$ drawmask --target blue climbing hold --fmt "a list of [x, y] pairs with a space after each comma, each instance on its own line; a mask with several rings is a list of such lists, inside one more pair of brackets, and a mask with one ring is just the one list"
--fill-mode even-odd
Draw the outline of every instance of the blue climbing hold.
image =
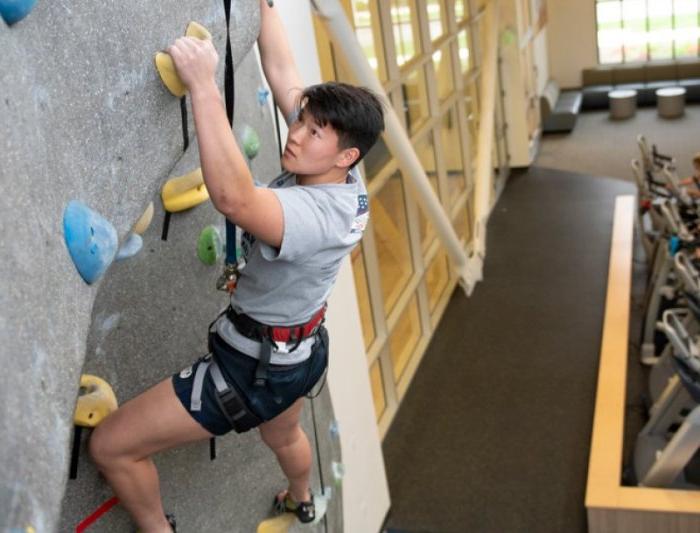
[[113, 261], [117, 252], [118, 240], [117, 233], [114, 227], [99, 214], [80, 202], [71, 200], [65, 209], [63, 218], [64, 234], [65, 241], [72, 259], [78, 271], [86, 283], [90, 284], [99, 279]]
[[136, 255], [142, 249], [143, 243], [143, 239], [139, 234], [135, 233], [131, 233], [127, 238], [123, 245], [120, 248], [116, 255], [115, 260], [120, 261], [130, 258]]
[[259, 105], [262, 106], [266, 104], [270, 91], [266, 88], [262, 87], [258, 89], [257, 93], [257, 97]]
[[673, 256], [680, 250], [681, 246], [681, 239], [677, 236], [673, 236], [669, 239], [668, 246], [669, 252], [671, 256]]
[[28, 15], [35, 6], [36, 0], [0, 0], [0, 15], [9, 26], [21, 20]]

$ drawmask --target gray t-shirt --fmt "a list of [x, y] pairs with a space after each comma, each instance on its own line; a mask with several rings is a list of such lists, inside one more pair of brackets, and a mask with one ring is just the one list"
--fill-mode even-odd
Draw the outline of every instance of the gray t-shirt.
[[[231, 304], [237, 311], [248, 315], [260, 322], [271, 325], [293, 325], [307, 322], [326, 302], [336, 278], [343, 258], [360, 240], [369, 218], [367, 191], [358, 171], [356, 167], [349, 172], [346, 182], [341, 184], [296, 185], [296, 175], [284, 172], [268, 185], [277, 194], [283, 210], [284, 230], [280, 249], [264, 244], [246, 231], [241, 237], [241, 247], [246, 264], [241, 273], [236, 290], [231, 299]], [[255, 358], [259, 357], [260, 344], [239, 334], [224, 315], [217, 323], [217, 331], [222, 338], [237, 349]], [[309, 357], [314, 338], [308, 338], [297, 349], [290, 353], [291, 346], [280, 345], [278, 350], [273, 350], [271, 362], [275, 364], [295, 364]]]

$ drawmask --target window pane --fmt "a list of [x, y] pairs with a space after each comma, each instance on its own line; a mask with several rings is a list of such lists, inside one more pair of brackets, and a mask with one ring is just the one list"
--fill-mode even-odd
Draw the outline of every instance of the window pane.
[[698, 12], [700, 9], [700, 3], [696, 0], [675, 0], [674, 7], [674, 22], [675, 30], [674, 39], [675, 57], [679, 58], [686, 57], [698, 57], [698, 42], [700, 38], [700, 20]]
[[624, 33], [622, 29], [622, 15], [621, 4], [617, 1], [599, 1], [596, 6], [597, 10], [599, 62], [603, 64], [608, 63], [615, 63], [622, 62], [622, 48], [624, 40]]
[[452, 108], [443, 117], [441, 124], [441, 141], [443, 149], [443, 158], [445, 162], [447, 170], [448, 192], [451, 207], [458, 200], [460, 195], [466, 188], [465, 173], [462, 154], [462, 145], [457, 116], [456, 108]]
[[465, 100], [467, 116], [466, 115], [469, 137], [470, 161], [473, 167], [475, 166], [477, 154], [479, 115], [479, 108], [477, 84], [478, 78], [468, 84], [467, 89], [467, 96]]
[[366, 0], [352, 0], [353, 21], [357, 38], [371, 67], [383, 82], [387, 79], [383, 52], [381, 49], [381, 37], [379, 31], [379, 15], [377, 11], [377, 3]]
[[433, 41], [443, 35], [445, 31], [446, 25], [444, 17], [445, 15], [445, 10], [441, 0], [426, 0], [430, 37], [432, 41]]
[[370, 370], [370, 379], [371, 383], [374, 407], [377, 421], [380, 418], [384, 411], [386, 406], [385, 396], [380, 364], [379, 360], [375, 361]]
[[671, 58], [673, 53], [673, 39], [672, 20], [673, 4], [667, 0], [647, 0], [649, 33], [648, 34], [649, 50], [650, 60]]
[[455, 13], [455, 17], [457, 21], [463, 20], [468, 14], [468, 8], [466, 0], [455, 0], [454, 5]]
[[404, 199], [404, 194], [401, 174], [398, 170], [371, 200], [370, 214], [372, 218], [376, 242], [385, 313], [389, 314], [409, 280], [413, 272]]
[[646, 0], [622, 0], [622, 11], [624, 34], [624, 62], [647, 61], [647, 44], [646, 27], [645, 6]]
[[438, 97], [441, 102], [443, 101], [454, 92], [455, 88], [452, 74], [452, 70], [449, 51], [451, 51], [448, 44], [441, 49], [434, 52], [432, 56], [438, 90]]
[[357, 298], [359, 308], [362, 327], [365, 349], [370, 346], [375, 337], [375, 332], [368, 288], [362, 244], [353, 249], [351, 255]]
[[448, 259], [445, 250], [441, 249], [433, 260], [426, 273], [426, 284], [429, 302], [429, 308], [432, 314], [449, 282], [449, 276]]
[[458, 39], [457, 39], [459, 50], [458, 52], [459, 56], [462, 74], [467, 74], [472, 67], [471, 63], [470, 44], [468, 33], [466, 29], [458, 33]]
[[391, 0], [391, 16], [397, 60], [397, 64], [401, 66], [421, 51], [415, 5], [414, 0]]
[[[427, 175], [434, 191], [439, 198], [438, 178], [433, 140], [432, 135], [428, 135], [427, 139], [419, 143], [416, 147], [416, 152]], [[419, 228], [421, 239], [421, 246], [424, 253], [433, 241], [436, 235], [433, 227], [426, 217], [420, 204], [418, 209], [419, 217]]]
[[390, 337], [390, 350], [394, 377], [396, 381], [399, 381], [410, 359], [416, 345], [422, 333], [416, 296], [414, 295], [404, 311], [401, 315]]
[[[458, 236], [467, 243], [471, 241], [471, 219], [467, 207], [465, 206], [459, 210], [453, 222], [453, 226]], [[473, 201], [473, 195], [470, 195], [467, 205]]]
[[371, 181], [391, 159], [391, 155], [382, 137], [380, 136], [377, 141], [367, 153], [363, 159], [367, 181]]
[[427, 119], [429, 114], [427, 93], [425, 77], [423, 68], [419, 67], [410, 74], [402, 85], [402, 89], [404, 101], [404, 110], [407, 128], [411, 133], [415, 133], [420, 126]]

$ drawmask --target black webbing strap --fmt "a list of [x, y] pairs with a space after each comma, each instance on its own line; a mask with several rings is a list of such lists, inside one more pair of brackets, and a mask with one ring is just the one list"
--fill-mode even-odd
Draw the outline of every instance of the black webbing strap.
[[[224, 78], [224, 91], [227, 116], [231, 129], [233, 125], [235, 93], [234, 74], [234, 69], [230, 36], [231, 0], [224, 0], [224, 5], [226, 21], [226, 48]], [[233, 265], [237, 263], [236, 250], [236, 229], [233, 223], [226, 219], [226, 264]]]
[[224, 4], [226, 23], [226, 54], [225, 59], [224, 82], [225, 98], [227, 115], [229, 123], [232, 127], [233, 122], [235, 89], [234, 86], [234, 71], [230, 38], [231, 0], [224, 0]]
[[255, 372], [254, 386], [259, 387], [263, 387], [266, 385], [268, 370], [270, 364], [273, 342], [269, 335], [265, 335], [262, 340], [261, 351], [260, 350], [259, 360]]
[[[180, 99], [181, 123], [183, 142], [183, 153], [187, 150], [189, 146], [188, 117], [187, 104], [187, 96], [183, 95]], [[168, 236], [171, 216], [170, 212], [166, 211], [164, 219], [161, 237], [162, 241], [166, 241]]]
[[215, 396], [222, 412], [237, 433], [245, 432], [261, 424], [263, 421], [250, 411], [238, 394], [234, 387], [225, 381], [218, 364], [216, 354], [212, 354], [212, 362], [209, 368], [210, 375], [214, 383], [216, 390]]

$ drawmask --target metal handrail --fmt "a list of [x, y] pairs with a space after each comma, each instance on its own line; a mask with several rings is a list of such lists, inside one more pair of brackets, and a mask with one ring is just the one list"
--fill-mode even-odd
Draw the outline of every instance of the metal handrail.
[[[481, 279], [483, 252], [476, 257], [477, 264], [467, 256], [440, 201], [434, 191], [408, 136], [393, 107], [386, 106], [384, 141], [396, 160], [423, 211], [435, 228], [437, 235], [449, 254], [462, 286], [467, 294], [471, 294], [475, 284]], [[390, 101], [360, 46], [354, 31], [339, 0], [310, 0], [316, 13], [322, 21], [337, 53], [357, 83], [365, 86]], [[481, 196], [485, 196], [487, 210], [491, 177], [491, 154], [493, 139], [493, 118], [495, 107], [495, 84], [497, 29], [489, 28], [487, 43], [492, 50], [487, 50], [485, 57], [489, 62], [482, 74], [481, 88], [482, 92], [482, 131], [486, 127], [489, 135], [480, 130], [477, 156], [486, 160], [478, 160], [475, 194], [475, 218], [479, 236], [485, 237], [485, 224], [488, 213], [484, 214]], [[497, 15], [492, 14], [489, 20], [497, 26]], [[493, 3], [488, 7], [493, 14]], [[484, 250], [483, 244], [478, 250]]]

